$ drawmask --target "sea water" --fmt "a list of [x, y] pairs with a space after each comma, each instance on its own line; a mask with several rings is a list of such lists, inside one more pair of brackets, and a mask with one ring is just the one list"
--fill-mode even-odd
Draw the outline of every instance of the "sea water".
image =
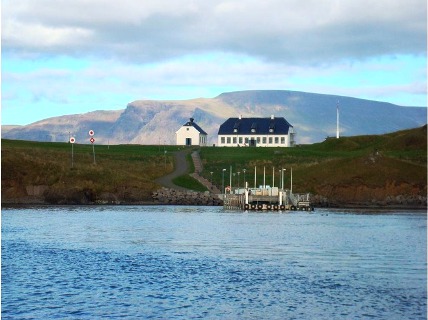
[[288, 319], [427, 319], [427, 237], [426, 212], [373, 212], [318, 209], [314, 212], [250, 212], [226, 211], [218, 207], [151, 206], [80, 206], [64, 207], [2, 208], [1, 319]]

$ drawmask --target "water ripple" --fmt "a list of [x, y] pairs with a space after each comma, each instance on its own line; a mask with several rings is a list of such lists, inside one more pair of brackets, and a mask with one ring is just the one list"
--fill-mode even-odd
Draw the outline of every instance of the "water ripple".
[[179, 207], [104, 207], [100, 209], [51, 210], [46, 209], [10, 211], [2, 212], [2, 319], [97, 319], [101, 318], [128, 319], [344, 319], [426, 319], [426, 216], [396, 215], [368, 216], [336, 213], [275, 215], [271, 214], [248, 215], [228, 213], [216, 208], [194, 207], [190, 209]]

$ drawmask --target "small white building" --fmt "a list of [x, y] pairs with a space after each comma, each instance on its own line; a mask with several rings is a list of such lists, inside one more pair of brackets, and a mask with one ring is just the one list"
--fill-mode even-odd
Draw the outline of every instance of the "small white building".
[[295, 145], [294, 137], [295, 135], [293, 126], [282, 117], [258, 118], [242, 118], [240, 115], [239, 118], [230, 118], [221, 125], [218, 132], [218, 146], [232, 147], [241, 146], [268, 147], [291, 147]]
[[207, 142], [207, 133], [200, 127], [195, 123], [193, 118], [189, 118], [191, 119], [181, 127], [176, 133], [176, 139], [177, 145], [194, 146], [192, 145], [206, 146]]

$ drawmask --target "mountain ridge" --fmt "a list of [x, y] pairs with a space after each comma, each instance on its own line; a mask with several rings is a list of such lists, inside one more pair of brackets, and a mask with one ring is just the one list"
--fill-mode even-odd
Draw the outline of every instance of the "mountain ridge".
[[228, 117], [268, 117], [272, 115], [284, 118], [292, 124], [297, 134], [297, 144], [303, 144], [323, 141], [327, 136], [336, 136], [336, 108], [339, 107], [341, 135], [381, 134], [421, 126], [427, 123], [427, 107], [405, 107], [385, 102], [335, 95], [285, 90], [249, 90], [223, 93], [214, 98], [198, 98], [186, 100], [136, 100], [127, 104], [125, 109], [109, 111], [102, 110], [73, 115], [68, 115], [45, 119], [28, 125], [9, 128], [2, 133], [2, 138], [37, 141], [67, 141], [72, 134], [78, 143], [89, 143], [88, 130], [94, 130], [97, 144], [175, 144], [175, 132], [192, 117], [208, 134], [209, 144], [216, 144], [218, 128]]

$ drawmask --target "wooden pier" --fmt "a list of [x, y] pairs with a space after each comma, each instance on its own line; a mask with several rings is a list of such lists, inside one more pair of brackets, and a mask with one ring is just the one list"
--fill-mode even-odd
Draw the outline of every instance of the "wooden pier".
[[278, 188], [266, 188], [252, 189], [247, 188], [243, 189], [230, 190], [230, 193], [223, 194], [223, 198], [224, 208], [233, 210], [264, 211], [285, 211], [289, 210], [296, 211], [296, 210], [303, 211], [313, 211], [314, 207], [311, 205], [309, 193], [301, 194], [294, 194], [289, 190], [278, 190]]

